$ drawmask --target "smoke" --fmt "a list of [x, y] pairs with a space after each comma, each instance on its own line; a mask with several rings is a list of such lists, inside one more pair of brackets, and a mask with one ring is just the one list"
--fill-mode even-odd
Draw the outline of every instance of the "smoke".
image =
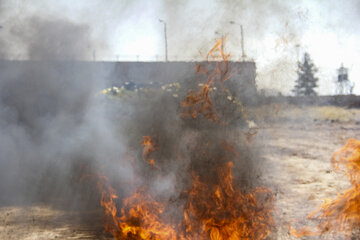
[[[170, 55], [176, 55], [180, 53], [185, 53], [197, 55], [199, 50], [205, 50], [211, 48], [210, 39], [219, 38], [223, 35], [229, 34], [228, 42], [227, 44], [232, 54], [237, 56], [241, 54], [240, 49], [240, 24], [244, 26], [247, 51], [251, 52], [250, 56], [254, 56], [254, 52], [260, 45], [254, 45], [254, 41], [258, 39], [263, 39], [270, 34], [275, 34], [278, 39], [291, 35], [294, 41], [301, 35], [304, 29], [301, 23], [300, 9], [296, 5], [289, 2], [279, 1], [244, 1], [212, 1], [207, 3], [206, 10], [204, 12], [202, 2], [195, 3], [190, 1], [176, 1], [168, 2], [164, 1], [162, 5], [162, 10], [165, 14], [164, 18], [167, 22], [169, 27], [169, 45], [178, 46], [175, 48], [170, 48]], [[184, 29], [179, 37], [178, 33], [179, 29]], [[230, 21], [237, 22], [231, 25]]]
[[[98, 206], [99, 197], [91, 173], [108, 175], [121, 198], [129, 195], [136, 189], [145, 187], [158, 198], [172, 200], [179, 208], [182, 204], [182, 193], [191, 187], [191, 180], [195, 172], [202, 181], [215, 185], [221, 183], [216, 171], [227, 162], [233, 161], [236, 185], [244, 189], [250, 189], [257, 185], [259, 157], [256, 153], [256, 144], [249, 144], [244, 133], [246, 127], [243, 113], [236, 114], [234, 105], [221, 90], [214, 94], [215, 108], [227, 125], [212, 122], [201, 116], [197, 120], [180, 118], [182, 110], [180, 101], [186, 97], [188, 89], [199, 90], [197, 79], [193, 78], [181, 85], [183, 90], [176, 99], [170, 94], [159, 92], [121, 102], [112, 103], [98, 93], [106, 84], [107, 77], [112, 71], [100, 71], [92, 65], [73, 60], [91, 59], [93, 46], [98, 46], [104, 44], [97, 42], [89, 24], [75, 22], [70, 19], [26, 16], [6, 28], [7, 37], [1, 40], [0, 52], [4, 58], [14, 55], [14, 49], [25, 54], [29, 62], [18, 62], [0, 61], [1, 68], [0, 77], [0, 129], [0, 204], [30, 204], [47, 203], [55, 207], [82, 208]], [[155, 161], [155, 170], [143, 159], [143, 147], [141, 143], [143, 136], [151, 136], [157, 144], [156, 151], [151, 154]]]
[[92, 167], [94, 162], [104, 159], [110, 161], [118, 157], [121, 150], [120, 137], [115, 134], [111, 120], [104, 113], [101, 100], [97, 95], [105, 84], [108, 72], [94, 69], [92, 65], [71, 61], [86, 56], [87, 52], [87, 42], [92, 42], [90, 28], [86, 25], [78, 24], [65, 20], [30, 17], [25, 25], [15, 26], [11, 31], [26, 50], [29, 59], [42, 61], [17, 62], [1, 61], [2, 69], [0, 76], [0, 124], [1, 128], [0, 139], [0, 187], [1, 195], [0, 200], [1, 204], [9, 204], [41, 202], [53, 203], [65, 201], [67, 206], [78, 205], [84, 197], [89, 196], [91, 189], [84, 189], [85, 184], [80, 181], [81, 172], [84, 167]]
[[12, 32], [18, 41], [17, 41], [20, 46], [25, 46], [27, 53], [29, 59], [36, 60], [63, 60], [86, 59], [90, 59], [91, 49], [90, 50], [91, 42], [91, 33], [88, 25], [76, 24], [64, 19], [47, 19], [47, 20], [36, 17], [32, 17], [25, 20], [25, 24], [17, 25], [13, 27]]
[[[101, 1], [96, 0], [90, 1], [79, 0], [75, 5], [68, 1], [44, 1], [40, 0], [35, 2], [17, 1], [2, 1], [1, 8], [0, 25], [4, 26], [0, 31], [0, 49], [5, 50], [6, 54], [0, 51], [3, 57], [20, 58], [28, 53], [23, 49], [22, 45], [9, 29], [14, 25], [20, 26], [29, 25], [27, 16], [34, 13], [38, 16], [56, 16], [55, 18], [62, 18], [74, 19], [85, 23], [92, 28], [92, 37], [97, 37], [96, 43], [84, 41], [84, 45], [78, 46], [86, 51], [86, 59], [111, 59], [136, 60], [138, 55], [140, 61], [147, 59], [155, 60], [159, 54], [162, 59], [164, 50], [163, 25], [158, 22], [159, 17], [167, 22], [169, 60], [194, 59], [206, 56], [206, 52], [212, 46], [208, 43], [224, 35], [229, 34], [227, 46], [235, 60], [241, 56], [240, 37], [240, 29], [238, 25], [230, 24], [231, 20], [243, 25], [245, 36], [245, 50], [249, 58], [256, 60], [260, 76], [258, 82], [260, 88], [273, 88], [272, 83], [276, 81], [276, 90], [289, 94], [296, 78], [296, 74], [283, 74], [283, 71], [277, 71], [275, 67], [280, 65], [286, 72], [293, 73], [292, 65], [296, 67], [297, 53], [301, 56], [304, 51], [309, 52], [318, 66], [323, 83], [318, 90], [323, 94], [333, 93], [328, 86], [336, 74], [335, 70], [342, 62], [349, 67], [358, 65], [357, 52], [358, 25], [359, 15], [358, 1], [352, 0], [343, 4], [336, 1], [321, 1], [317, 2], [307, 1], [298, 2], [290, 1], [264, 1], [260, 0], [252, 1], [247, 0], [235, 1], [164, 1], [160, 0], [149, 3], [145, 1], [109, 1], [105, 4]], [[104, 43], [98, 43], [100, 38], [105, 40], [109, 48], [103, 48]], [[351, 72], [355, 78], [359, 73], [354, 66]], [[321, 41], [324, 36], [329, 40], [325, 43]], [[30, 33], [22, 32], [28, 39]], [[311, 37], [318, 32], [318, 38]], [[327, 58], [330, 53], [334, 57]], [[62, 45], [55, 41], [56, 45]]]
[[[223, 180], [218, 171], [229, 162], [233, 162], [234, 186], [244, 191], [251, 190], [260, 184], [259, 179], [261, 161], [256, 142], [249, 142], [246, 136], [247, 126], [243, 112], [239, 111], [239, 107], [228, 100], [228, 95], [220, 89], [211, 93], [211, 98], [214, 102], [214, 108], [219, 116], [220, 123], [209, 120], [206, 116], [199, 113], [196, 119], [183, 116], [184, 110], [180, 103], [189, 94], [188, 90], [199, 91], [198, 83], [204, 82], [204, 76], [198, 76], [194, 75], [192, 79], [181, 82], [181, 90], [177, 93], [179, 97], [174, 97], [171, 93], [158, 89], [147, 92], [141, 92], [136, 97], [122, 100], [126, 108], [119, 109], [119, 130], [123, 137], [126, 155], [120, 158], [116, 164], [130, 163], [134, 178], [123, 178], [122, 180], [110, 170], [107, 174], [120, 197], [118, 202], [121, 207], [121, 199], [129, 196], [138, 190], [146, 190], [156, 200], [166, 204], [170, 212], [170, 219], [177, 220], [181, 218], [186, 200], [186, 193], [192, 187], [194, 176], [199, 177], [200, 181], [208, 185], [210, 189], [215, 186], [221, 186]], [[148, 157], [154, 160], [154, 167], [144, 155], [143, 136], [151, 137], [154, 148]], [[210, 69], [214, 67], [214, 63]]]

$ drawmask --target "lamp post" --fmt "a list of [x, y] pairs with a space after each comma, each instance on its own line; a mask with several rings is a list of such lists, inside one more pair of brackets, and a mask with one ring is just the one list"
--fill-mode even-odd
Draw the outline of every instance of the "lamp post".
[[245, 60], [246, 56], [244, 48], [244, 38], [243, 29], [242, 25], [234, 21], [230, 21], [229, 23], [231, 24], [240, 26], [241, 40], [242, 57], [243, 60], [244, 58]]
[[168, 53], [167, 38], [167, 31], [166, 22], [164, 20], [160, 19], [159, 18], [159, 22], [164, 24], [164, 30], [165, 46], [165, 60], [167, 63], [168, 59]]

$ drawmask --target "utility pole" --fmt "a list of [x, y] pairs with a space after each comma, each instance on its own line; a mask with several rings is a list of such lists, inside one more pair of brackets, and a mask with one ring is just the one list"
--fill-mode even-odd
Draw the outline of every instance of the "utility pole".
[[243, 27], [244, 26], [240, 25], [241, 33], [241, 43], [242, 53], [242, 57], [244, 60], [246, 56], [244, 48], [244, 38]]
[[244, 48], [244, 39], [243, 26], [240, 24], [234, 21], [230, 21], [229, 23], [231, 24], [240, 26], [241, 40], [242, 57], [243, 61], [246, 57], [246, 56]]
[[160, 19], [159, 18], [159, 22], [163, 23], [164, 25], [164, 30], [165, 46], [165, 62], [168, 62], [168, 53], [167, 38], [167, 31], [166, 22], [164, 20]]

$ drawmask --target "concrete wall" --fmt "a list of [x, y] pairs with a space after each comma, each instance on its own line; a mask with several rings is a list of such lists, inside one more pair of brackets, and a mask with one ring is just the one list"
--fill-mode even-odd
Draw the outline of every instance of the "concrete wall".
[[[4, 79], [13, 79], [31, 77], [48, 77], [75, 79], [83, 79], [86, 81], [91, 78], [98, 78], [103, 80], [107, 87], [118, 86], [130, 81], [139, 84], [147, 84], [151, 82], [166, 83], [189, 81], [201, 77], [206, 75], [196, 74], [196, 68], [198, 65], [207, 66], [211, 68], [215, 67], [215, 62], [207, 63], [209, 62], [76, 62], [54, 61], [50, 62], [36, 61], [14, 61], [0, 60], [0, 82]], [[229, 81], [229, 88], [231, 92], [245, 102], [256, 103], [262, 104], [272, 102], [279, 103], [286, 102], [291, 104], [306, 105], [332, 105], [352, 107], [360, 107], [360, 96], [349, 95], [337, 96], [288, 97], [287, 96], [267, 97], [257, 97], [255, 78], [256, 74], [256, 67], [254, 62], [229, 62], [230, 69], [234, 70], [234, 73]]]
[[[214, 67], [216, 62], [206, 63], [208, 62], [68, 62], [60, 61], [56, 62], [26, 61], [10, 61], [0, 60], [0, 77], [6, 77], [6, 72], [21, 71], [21, 69], [33, 69], [33, 71], [40, 71], [44, 68], [52, 67], [59, 73], [72, 73], [76, 75], [85, 70], [94, 74], [100, 74], [108, 84], [119, 85], [127, 81], [131, 81], [135, 83], [145, 83], [156, 82], [165, 83], [180, 82], [198, 77], [195, 72], [198, 65]], [[252, 94], [256, 94], [255, 79], [255, 62], [229, 62], [230, 69], [235, 70], [231, 80], [247, 87], [248, 91]]]
[[[207, 76], [203, 74], [197, 74], [196, 69], [198, 65], [212, 69], [215, 67], [216, 62], [138, 62], [119, 62], [115, 64], [112, 76], [117, 77], [111, 82], [115, 85], [120, 82], [131, 81], [137, 83], [146, 83], [153, 82], [168, 83], [190, 81], [201, 78], [207, 78]], [[229, 62], [229, 68], [233, 74], [228, 82], [228, 86], [232, 93], [244, 101], [248, 100], [253, 102], [257, 94], [255, 81], [256, 71], [255, 62]]]
[[[110, 64], [115, 64], [114, 76], [118, 76], [122, 78], [122, 80], [138, 82], [146, 82], [150, 81], [157, 82], [180, 82], [186, 79], [193, 78], [196, 74], [196, 67], [199, 65], [205, 66], [209, 64], [205, 62], [119, 62]], [[255, 62], [229, 62], [230, 69], [235, 69], [236, 71], [232, 78], [236, 78], [240, 81], [248, 82], [255, 86]], [[213, 67], [216, 64], [212, 61], [209, 65]]]

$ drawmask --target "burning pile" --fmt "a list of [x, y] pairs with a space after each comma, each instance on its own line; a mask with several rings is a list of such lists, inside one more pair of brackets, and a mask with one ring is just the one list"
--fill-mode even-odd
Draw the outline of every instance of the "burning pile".
[[232, 169], [233, 167], [233, 162], [227, 162], [225, 165], [220, 167], [216, 177], [219, 178], [219, 184], [213, 185], [207, 183], [200, 180], [199, 176], [193, 175], [193, 187], [187, 192], [188, 196], [184, 211], [184, 223], [187, 235], [192, 239], [263, 239], [269, 234], [271, 228], [274, 223], [271, 214], [273, 200], [271, 191], [266, 188], [256, 188], [251, 192], [245, 193], [233, 185]]
[[345, 171], [347, 176], [349, 179], [352, 186], [339, 195], [334, 199], [325, 199], [323, 203], [320, 205], [319, 209], [311, 213], [308, 218], [314, 218], [320, 221], [317, 231], [312, 231], [308, 228], [304, 228], [297, 231], [295, 229], [291, 229], [292, 235], [299, 237], [310, 235], [314, 236], [326, 233], [335, 232], [333, 233], [341, 232], [345, 232], [350, 239], [353, 230], [358, 230], [360, 227], [360, 141], [355, 139], [349, 139], [344, 147], [333, 155], [332, 160], [333, 168], [337, 171]]
[[[178, 113], [171, 102], [163, 99], [151, 104], [157, 113], [147, 107], [149, 112], [141, 112], [141, 117], [131, 118], [132, 124], [136, 125], [140, 135], [132, 133], [135, 140], [131, 141], [134, 149], [131, 164], [138, 177], [132, 184], [134, 190], [126, 197], [120, 198], [108, 177], [98, 175], [97, 180], [98, 188], [101, 194], [101, 203], [106, 215], [106, 229], [117, 239], [124, 239], [193, 240], [262, 239], [266, 238], [275, 226], [272, 213], [274, 203], [273, 194], [269, 188], [255, 186], [254, 165], [254, 154], [250, 151], [245, 135], [239, 127], [245, 122], [243, 108], [238, 112], [242, 117], [236, 118], [237, 124], [231, 125], [222, 110], [227, 109], [229, 102], [226, 98], [224, 82], [231, 77], [227, 61], [229, 55], [223, 52], [223, 39], [220, 39], [209, 53], [209, 57], [220, 58], [213, 69], [201, 67], [197, 69], [207, 76], [206, 82], [197, 85], [201, 87], [199, 91], [189, 90], [185, 95]], [[171, 181], [171, 187], [163, 191], [154, 187], [159, 178], [162, 185]], [[142, 151], [138, 150], [141, 143], [143, 147]], [[141, 124], [133, 123], [140, 119]], [[216, 94], [214, 88], [220, 89]]]

